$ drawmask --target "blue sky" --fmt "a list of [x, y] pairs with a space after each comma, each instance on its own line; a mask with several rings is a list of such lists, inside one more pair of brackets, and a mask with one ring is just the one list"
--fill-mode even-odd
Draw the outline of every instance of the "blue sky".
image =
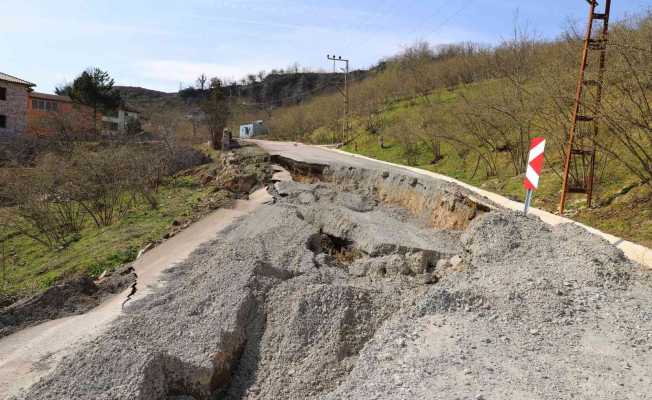
[[[465, 0], [461, 1], [439, 0], [187, 0], [110, 0], [1, 0], [4, 20], [0, 26], [1, 71], [36, 83], [40, 91], [51, 92], [57, 84], [71, 80], [87, 66], [96, 66], [109, 71], [118, 84], [138, 86], [167, 91], [177, 91], [181, 82], [185, 86], [191, 84], [200, 73], [238, 79], [249, 73], [286, 67], [295, 62], [310, 68], [331, 68], [324, 56], [334, 52], [351, 58], [353, 68], [368, 67], [384, 57], [393, 55], [419, 38], [435, 44], [470, 40], [490, 44], [510, 36], [516, 19], [543, 37], [555, 37], [570, 21], [583, 22], [588, 11], [585, 0]], [[617, 18], [652, 7], [652, 0], [614, 0], [614, 13]]]

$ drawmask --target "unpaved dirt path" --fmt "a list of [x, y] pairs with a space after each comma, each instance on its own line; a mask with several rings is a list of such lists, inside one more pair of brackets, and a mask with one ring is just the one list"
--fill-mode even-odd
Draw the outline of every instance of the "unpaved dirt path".
[[[0, 340], [0, 398], [5, 398], [32, 384], [53, 369], [61, 358], [71, 353], [81, 344], [103, 332], [122, 312], [122, 305], [132, 288], [115, 296], [90, 312], [83, 314], [46, 322], [15, 333]], [[137, 300], [144, 297], [160, 284], [161, 277], [164, 271], [186, 259], [190, 254], [202, 244], [214, 239], [215, 235], [231, 224], [234, 220], [251, 212], [271, 199], [264, 188], [250, 195], [250, 200], [246, 201], [238, 200], [230, 209], [221, 209], [211, 214], [145, 254], [133, 264], [138, 276], [137, 291], [126, 306], [127, 308]]]

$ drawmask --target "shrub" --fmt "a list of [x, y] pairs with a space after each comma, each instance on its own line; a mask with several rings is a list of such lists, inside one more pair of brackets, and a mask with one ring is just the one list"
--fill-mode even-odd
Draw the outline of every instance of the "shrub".
[[190, 146], [176, 146], [171, 152], [166, 171], [168, 175], [173, 175], [181, 171], [211, 162], [211, 159], [205, 153]]
[[71, 182], [70, 170], [66, 168], [51, 158], [47, 158], [36, 168], [30, 169], [6, 171], [1, 178], [2, 184], [2, 197], [6, 199], [11, 207], [3, 209], [0, 218], [0, 224], [11, 228], [50, 248], [63, 246], [76, 239], [83, 226], [85, 215], [80, 205], [72, 200], [69, 182]]

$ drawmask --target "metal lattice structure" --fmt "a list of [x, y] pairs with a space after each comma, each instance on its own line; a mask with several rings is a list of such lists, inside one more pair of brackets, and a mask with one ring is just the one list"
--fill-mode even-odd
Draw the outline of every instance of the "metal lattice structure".
[[582, 50], [580, 72], [572, 115], [572, 121], [565, 148], [565, 157], [562, 189], [559, 210], [560, 215], [564, 212], [568, 193], [582, 193], [586, 194], [588, 208], [592, 205], [595, 175], [596, 155], [596, 145], [600, 128], [600, 112], [602, 99], [609, 28], [609, 22], [611, 7], [611, 0], [605, 0], [602, 10], [597, 0], [586, 0], [590, 5], [588, 25]]

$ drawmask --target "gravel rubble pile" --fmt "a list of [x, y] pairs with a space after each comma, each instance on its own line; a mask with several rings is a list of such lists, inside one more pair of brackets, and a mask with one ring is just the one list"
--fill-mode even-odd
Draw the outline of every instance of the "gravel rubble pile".
[[574, 226], [549, 227], [537, 219], [481, 206], [453, 187], [388, 173], [343, 169], [328, 172], [329, 181], [314, 183], [279, 182], [270, 189], [277, 201], [242, 219], [168, 273], [168, 284], [158, 292], [127, 306], [127, 312], [107, 333], [80, 348], [77, 353], [63, 360], [54, 372], [17, 398], [22, 399], [143, 399], [258, 399], [647, 399], [652, 391], [652, 286], [650, 276], [606, 242]]

